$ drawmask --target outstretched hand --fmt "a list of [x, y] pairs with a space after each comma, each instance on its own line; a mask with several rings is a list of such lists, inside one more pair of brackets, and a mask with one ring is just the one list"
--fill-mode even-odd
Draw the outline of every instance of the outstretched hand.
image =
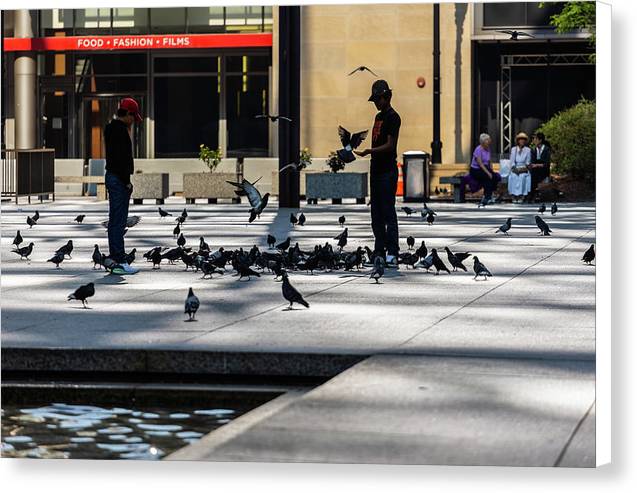
[[361, 151], [358, 151], [354, 150], [353, 153], [360, 157], [363, 157], [372, 153], [370, 149], [365, 149]]

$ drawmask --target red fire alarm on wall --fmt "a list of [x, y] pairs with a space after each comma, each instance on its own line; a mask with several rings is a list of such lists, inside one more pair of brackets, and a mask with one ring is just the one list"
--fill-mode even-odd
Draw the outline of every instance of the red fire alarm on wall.
[[417, 79], [417, 86], [420, 88], [424, 88], [426, 83], [425, 78], [421, 76], [420, 75]]

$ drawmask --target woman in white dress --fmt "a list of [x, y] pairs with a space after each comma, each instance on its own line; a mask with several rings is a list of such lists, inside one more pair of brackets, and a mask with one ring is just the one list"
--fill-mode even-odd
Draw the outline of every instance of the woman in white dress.
[[531, 174], [529, 171], [529, 166], [531, 162], [531, 151], [528, 145], [528, 137], [526, 133], [521, 132], [516, 135], [516, 145], [511, 151], [510, 157], [511, 167], [511, 171], [508, 177], [508, 192], [513, 198], [513, 203], [520, 203], [525, 200], [527, 195], [531, 189]]

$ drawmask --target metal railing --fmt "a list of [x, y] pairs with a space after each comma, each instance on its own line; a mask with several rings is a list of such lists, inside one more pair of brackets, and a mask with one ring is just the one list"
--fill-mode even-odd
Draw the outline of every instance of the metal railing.
[[33, 195], [39, 196], [40, 201], [49, 196], [55, 201], [54, 176], [55, 153], [54, 149], [40, 148], [42, 149], [3, 149], [0, 156], [2, 171], [2, 183], [0, 184], [1, 196], [14, 198], [17, 204], [19, 197], [28, 197], [29, 204]]

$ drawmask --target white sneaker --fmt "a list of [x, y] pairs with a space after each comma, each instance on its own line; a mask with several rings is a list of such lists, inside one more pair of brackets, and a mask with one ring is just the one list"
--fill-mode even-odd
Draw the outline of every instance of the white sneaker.
[[112, 271], [114, 274], [123, 275], [130, 275], [135, 274], [139, 272], [139, 270], [129, 265], [129, 264], [125, 262], [117, 265]]
[[391, 268], [398, 268], [398, 261], [396, 257], [392, 255], [386, 255], [386, 267]]

